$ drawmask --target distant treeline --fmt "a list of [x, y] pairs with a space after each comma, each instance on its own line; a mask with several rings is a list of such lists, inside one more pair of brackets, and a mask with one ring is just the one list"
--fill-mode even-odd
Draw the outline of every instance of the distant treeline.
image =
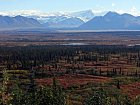
[[[55, 61], [54, 62], [60, 59], [64, 58], [68, 60], [74, 59], [73, 58], [77, 53], [82, 52], [86, 54], [86, 53], [90, 52], [94, 52], [99, 54], [100, 55], [118, 54], [121, 54], [127, 56], [128, 53], [137, 53], [138, 57], [140, 58], [139, 56], [140, 46], [132, 46], [134, 47], [123, 46], [119, 45], [119, 46], [112, 45], [108, 46], [104, 45], [93, 45], [75, 46], [60, 46], [54, 45], [56, 46], [47, 45], [49, 46], [33, 46], [15, 47], [7, 47], [1, 46], [0, 49], [0, 61], [1, 65], [7, 65], [7, 69], [29, 69], [32, 67], [33, 67], [46, 64], [46, 63], [50, 63], [51, 61]], [[84, 57], [85, 59], [86, 61], [86, 57]], [[90, 58], [89, 56], [88, 58]]]

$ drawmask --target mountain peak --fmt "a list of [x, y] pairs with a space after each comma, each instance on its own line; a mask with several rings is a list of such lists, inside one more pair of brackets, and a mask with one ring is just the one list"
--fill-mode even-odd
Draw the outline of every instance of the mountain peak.
[[104, 15], [105, 17], [107, 16], [111, 17], [113, 16], [117, 16], [121, 15], [116, 12], [109, 11], [109, 12]]
[[127, 13], [123, 13], [125, 14], [122, 14], [122, 16], [129, 17], [135, 17], [132, 15]]
[[20, 15], [16, 15], [18, 16], [12, 17], [15, 18], [19, 19], [26, 18]]
[[40, 27], [41, 25], [39, 22], [31, 18], [29, 20], [29, 18], [18, 15], [18, 16], [13, 17], [7, 16], [2, 16], [0, 19], [0, 28], [3, 29], [15, 29], [22, 28], [20, 29], [25, 28], [29, 28]]
[[101, 17], [102, 16], [96, 16], [98, 17], [94, 18], [86, 23], [80, 26], [81, 29], [88, 29], [92, 30], [90, 29], [101, 30], [139, 30], [140, 28], [140, 18], [138, 18], [132, 15], [128, 14], [123, 14], [121, 15], [115, 12], [111, 12], [111, 11], [109, 12], [105, 15]]
[[86, 10], [84, 11], [74, 12], [68, 15], [70, 15], [70, 16], [79, 18], [85, 22], [89, 21], [90, 20], [94, 17], [94, 15], [92, 11], [93, 10]]
[[87, 10], [83, 11], [74, 12], [71, 14], [80, 14], [89, 13], [93, 14], [92, 10]]

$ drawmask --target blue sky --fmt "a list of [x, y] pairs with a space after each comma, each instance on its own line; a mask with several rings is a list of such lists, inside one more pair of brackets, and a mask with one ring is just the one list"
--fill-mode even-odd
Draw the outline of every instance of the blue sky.
[[134, 13], [134, 12], [138, 14], [140, 11], [140, 0], [0, 0], [0, 12], [12, 11], [29, 10], [35, 10], [43, 12], [61, 12], [59, 11], [68, 12], [79, 11], [83, 10], [87, 10], [92, 9], [94, 11], [112, 11], [129, 12]]

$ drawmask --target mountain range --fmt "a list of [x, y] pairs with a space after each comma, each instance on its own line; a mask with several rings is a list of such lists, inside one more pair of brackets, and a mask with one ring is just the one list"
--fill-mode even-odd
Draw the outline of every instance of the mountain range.
[[67, 29], [86, 30], [140, 30], [140, 17], [138, 16], [134, 16], [130, 14], [125, 13], [123, 14], [119, 14], [115, 12], [109, 12], [104, 15], [100, 14], [102, 16], [98, 16], [91, 11], [89, 10], [85, 11], [83, 11], [66, 14], [60, 14], [44, 16], [28, 16], [0, 16], [0, 29], [16, 29], [33, 28], [37, 28], [56, 29]]
[[42, 25], [36, 20], [32, 18], [28, 18], [21, 16], [10, 17], [8, 16], [0, 16], [0, 29], [11, 29], [26, 28], [33, 28], [42, 27]]
[[103, 16], [99, 16], [95, 17], [89, 21], [83, 24], [79, 27], [79, 29], [90, 30], [140, 30], [140, 18], [139, 16], [137, 17], [134, 16], [126, 13], [122, 14], [119, 14], [115, 12], [108, 12], [107, 14]]
[[[99, 14], [95, 13], [91, 10], [86, 10], [84, 11], [75, 12], [65, 13], [60, 12], [56, 13], [48, 13], [44, 14], [46, 13], [42, 14], [32, 14], [34, 15], [30, 14], [32, 15], [26, 14], [28, 15], [25, 14], [22, 16], [34, 18], [35, 19], [42, 23], [49, 22], [47, 21], [52, 22], [62, 21], [60, 20], [62, 19], [63, 20], [65, 18], [78, 18], [85, 22], [89, 21], [90, 20], [95, 16]], [[102, 13], [103, 12], [99, 13], [102, 14]]]
[[78, 27], [84, 23], [90, 20], [95, 16], [93, 12], [91, 11], [93, 10], [85, 10], [87, 11], [83, 11], [68, 13], [58, 13], [43, 15], [37, 16], [39, 15], [34, 15], [26, 16], [32, 18], [33, 18], [37, 20], [42, 24], [44, 24], [45, 27], [54, 28], [73, 28]]

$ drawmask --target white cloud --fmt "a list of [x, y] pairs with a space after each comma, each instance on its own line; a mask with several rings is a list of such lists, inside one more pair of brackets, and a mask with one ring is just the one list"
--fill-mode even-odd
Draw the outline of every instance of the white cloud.
[[114, 11], [117, 12], [121, 14], [126, 13], [136, 16], [140, 16], [140, 13], [135, 6], [133, 6], [128, 10], [118, 10]]
[[[8, 11], [4, 12], [0, 11], [0, 15], [9, 16], [14, 16], [18, 15], [25, 16], [38, 16], [42, 17], [53, 16], [58, 15], [56, 16], [67, 15], [71, 12], [63, 12], [49, 13], [44, 12], [37, 10], [16, 10], [14, 11]], [[133, 6], [128, 10], [121, 10], [123, 9], [114, 10], [114, 12], [116, 12], [120, 14], [127, 13], [131, 14], [135, 16], [140, 16], [140, 10], [139, 12], [135, 6]], [[91, 11], [97, 16], [101, 16], [105, 15], [108, 11], [104, 11], [106, 10], [102, 7], [99, 9], [95, 9]], [[117, 4], [113, 3], [112, 2], [112, 6], [114, 6]]]
[[130, 8], [130, 13], [136, 16], [139, 16], [140, 14], [140, 13], [135, 6], [132, 6], [131, 10]]
[[112, 7], [113, 7], [117, 4], [114, 3], [112, 3]]
[[35, 10], [18, 10], [20, 11], [16, 10], [14, 11], [12, 11], [0, 12], [0, 15], [7, 15], [12, 16], [21, 15], [25, 16], [23, 15], [29, 15], [40, 14], [42, 12]]
[[16, 11], [12, 11], [0, 12], [0, 15], [7, 16], [15, 16], [19, 15], [24, 16], [39, 16], [43, 17], [50, 16], [60, 15], [60, 16], [64, 14], [64, 13], [61, 12], [51, 13], [42, 12], [37, 10], [14, 10]]
[[0, 15], [7, 16], [5, 15], [9, 15], [8, 14], [4, 12], [0, 12]]

